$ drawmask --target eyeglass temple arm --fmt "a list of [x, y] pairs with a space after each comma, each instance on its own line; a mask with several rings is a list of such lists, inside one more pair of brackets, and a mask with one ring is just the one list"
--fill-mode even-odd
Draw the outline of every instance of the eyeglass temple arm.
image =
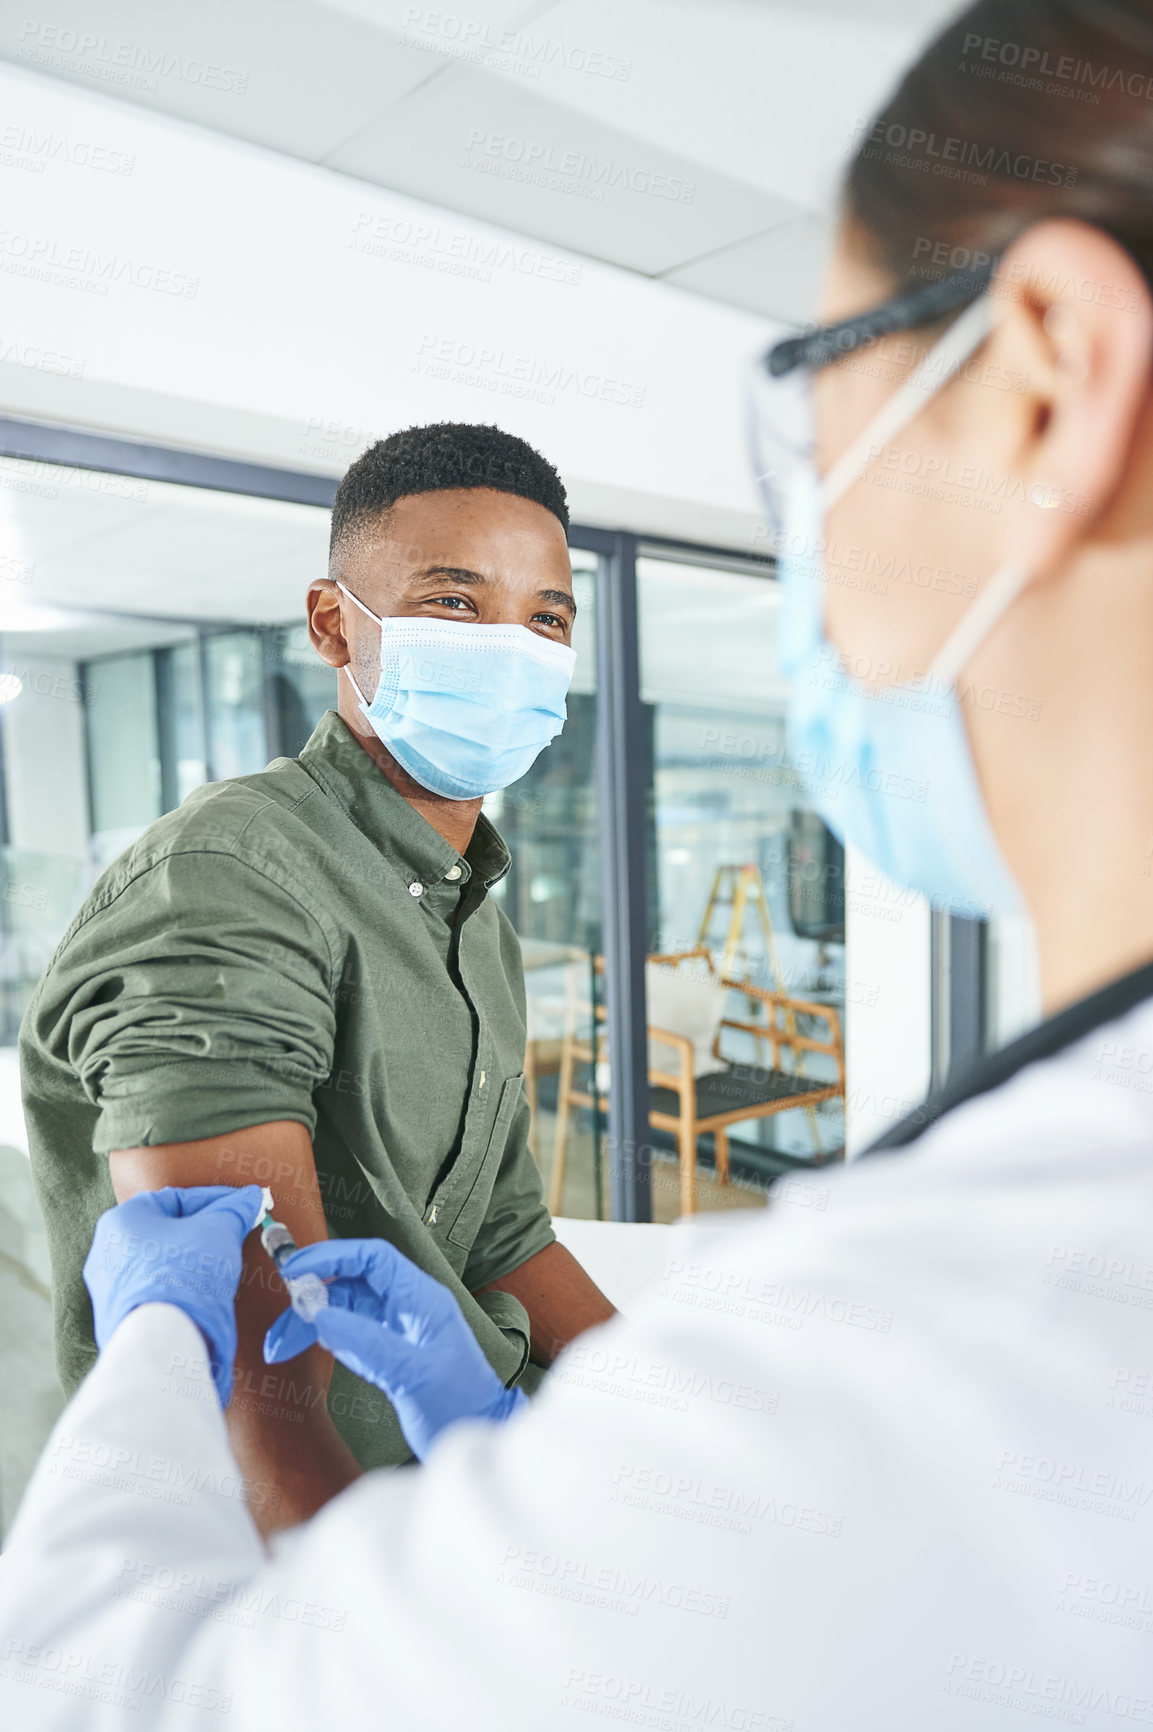
[[919, 327], [981, 296], [988, 288], [997, 260], [978, 269], [957, 272], [938, 282], [921, 285], [863, 313], [816, 330], [777, 342], [769, 351], [764, 363], [771, 377], [782, 377], [799, 366], [822, 367], [885, 335]]

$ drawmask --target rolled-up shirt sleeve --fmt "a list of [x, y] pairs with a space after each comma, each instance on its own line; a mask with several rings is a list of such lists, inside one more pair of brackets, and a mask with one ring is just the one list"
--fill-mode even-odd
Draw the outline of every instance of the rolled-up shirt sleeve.
[[334, 968], [330, 935], [287, 880], [232, 853], [201, 850], [166, 854], [135, 876], [68, 938], [56, 958], [54, 1004], [41, 1007], [41, 1033], [46, 1013], [90, 1102], [99, 1111], [92, 1146], [99, 1153], [209, 1137], [278, 1119], [292, 1119], [315, 1130], [314, 1090], [331, 1072], [335, 1033], [332, 983]]

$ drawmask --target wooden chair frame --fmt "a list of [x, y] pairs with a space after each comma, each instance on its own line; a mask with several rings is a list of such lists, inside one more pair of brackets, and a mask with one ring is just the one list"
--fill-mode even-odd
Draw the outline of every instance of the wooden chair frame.
[[[676, 1114], [650, 1111], [649, 1125], [674, 1133], [678, 1147], [682, 1215], [696, 1212], [697, 1139], [705, 1132], [714, 1135], [717, 1176], [721, 1184], [729, 1183], [730, 1163], [728, 1127], [743, 1120], [768, 1117], [799, 1106], [807, 1108], [845, 1093], [844, 1047], [840, 1015], [835, 1008], [721, 975], [721, 984], [765, 1006], [764, 1020], [723, 1018], [712, 1050], [719, 1059], [723, 1029], [730, 1028], [755, 1036], [759, 1049], [768, 1042], [773, 1070], [779, 1070], [782, 1047], [792, 1049], [794, 1071], [800, 1076], [806, 1051], [831, 1056], [837, 1067], [837, 1081], [752, 1108], [746, 1105], [721, 1113], [697, 1117], [693, 1042], [686, 1036], [649, 1023], [648, 1036], [675, 1049], [679, 1060], [677, 1072], [649, 1069], [649, 1085], [674, 1091], [679, 1105]], [[607, 1030], [597, 1027], [594, 1038], [581, 1038], [576, 1025], [581, 1004], [570, 991], [559, 1071], [556, 1128], [549, 1200], [551, 1212], [560, 1214], [566, 1170], [569, 1120], [573, 1106], [595, 1107], [596, 1095], [575, 1087], [574, 1074], [578, 1061], [595, 1065], [603, 1056]], [[700, 944], [689, 951], [653, 955], [646, 959], [654, 964], [677, 967], [687, 962], [704, 961], [711, 975], [716, 973], [708, 948]], [[825, 1022], [827, 1040], [798, 1032], [797, 1013]], [[605, 1022], [605, 1007], [596, 1006], [596, 1021]], [[596, 965], [599, 972], [604, 962], [598, 957]]]

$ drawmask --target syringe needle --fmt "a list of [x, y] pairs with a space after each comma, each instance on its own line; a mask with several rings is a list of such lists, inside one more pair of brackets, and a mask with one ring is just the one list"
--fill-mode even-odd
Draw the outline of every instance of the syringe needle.
[[[329, 1305], [328, 1287], [319, 1277], [311, 1273], [296, 1277], [283, 1274], [282, 1264], [298, 1248], [287, 1228], [266, 1212], [259, 1223], [262, 1244], [285, 1284], [293, 1310], [305, 1322], [312, 1323], [318, 1312]], [[271, 1203], [271, 1195], [266, 1191], [266, 1201]]]

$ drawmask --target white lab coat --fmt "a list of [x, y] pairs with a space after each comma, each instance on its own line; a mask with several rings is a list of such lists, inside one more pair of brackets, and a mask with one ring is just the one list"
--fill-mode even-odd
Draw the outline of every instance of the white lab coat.
[[29, 1489], [0, 1572], [0, 1723], [9, 1730], [238, 1727], [250, 1732], [382, 1727], [399, 1732], [582, 1732], [602, 1721], [677, 1731], [928, 1732], [1028, 1726], [1030, 1716], [1097, 1729], [1153, 1724], [1153, 1094], [1153, 1005], [1145, 1004], [953, 1110], [913, 1148], [790, 1185], [766, 1214], [706, 1221], [678, 1232], [666, 1281], [633, 1311], [573, 1346], [528, 1411], [503, 1429], [459, 1426], [422, 1469], [368, 1475], [266, 1555], [248, 1516], [195, 1329], [176, 1309], [154, 1305], [129, 1316], [58, 1424]]

